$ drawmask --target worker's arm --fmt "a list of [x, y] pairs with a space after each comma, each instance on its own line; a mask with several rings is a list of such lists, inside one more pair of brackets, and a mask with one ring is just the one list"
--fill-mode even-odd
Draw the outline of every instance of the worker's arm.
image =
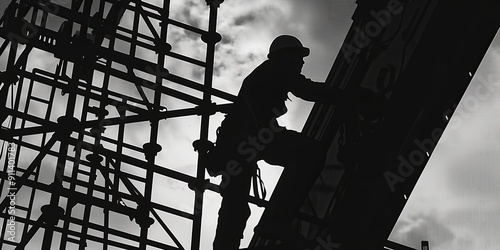
[[344, 102], [346, 98], [348, 98], [346, 94], [341, 90], [336, 89], [327, 85], [323, 83], [315, 82], [311, 80], [306, 78], [301, 74], [300, 77], [296, 77], [289, 83], [292, 85], [291, 92], [296, 96], [307, 101], [324, 103], [327, 104], [336, 104]]

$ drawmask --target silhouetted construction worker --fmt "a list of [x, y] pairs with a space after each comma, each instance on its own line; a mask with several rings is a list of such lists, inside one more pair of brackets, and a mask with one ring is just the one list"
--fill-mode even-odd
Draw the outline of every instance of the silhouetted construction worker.
[[260, 65], [244, 80], [236, 101], [218, 129], [216, 147], [211, 153], [207, 168], [211, 176], [222, 175], [221, 190], [222, 200], [213, 250], [227, 250], [238, 249], [250, 211], [248, 204], [251, 180], [257, 168], [257, 161], [263, 160], [270, 164], [285, 167], [278, 185], [274, 191], [260, 224], [255, 230], [260, 234], [275, 239], [285, 239], [299, 234], [290, 229], [290, 224], [323, 166], [326, 152], [315, 140], [295, 131], [288, 130], [277, 123], [276, 119], [287, 112], [285, 104], [289, 92], [300, 98], [309, 101], [331, 103], [344, 99], [342, 93], [322, 83], [314, 82], [302, 75], [301, 72], [304, 62], [303, 58], [309, 55], [309, 50], [295, 37], [288, 35], [280, 35], [271, 44], [267, 60]]

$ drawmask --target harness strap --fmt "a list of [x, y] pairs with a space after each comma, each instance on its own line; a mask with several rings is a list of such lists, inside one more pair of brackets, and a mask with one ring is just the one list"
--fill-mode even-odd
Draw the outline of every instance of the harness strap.
[[[265, 185], [261, 177], [261, 172], [259, 167], [257, 165], [255, 173], [252, 177], [253, 181], [253, 191], [256, 198], [264, 200], [266, 196], [267, 192], [265, 186]], [[262, 197], [260, 197], [259, 190], [260, 188], [262, 195]]]

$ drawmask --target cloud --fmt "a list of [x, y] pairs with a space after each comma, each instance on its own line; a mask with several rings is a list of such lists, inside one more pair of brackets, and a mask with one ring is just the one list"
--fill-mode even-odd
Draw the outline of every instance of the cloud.
[[[500, 238], [497, 237], [500, 230], [500, 205], [493, 207], [484, 207], [480, 204], [476, 204], [476, 210], [458, 210], [448, 214], [447, 220], [450, 221], [450, 225], [455, 228], [455, 231], [459, 234], [463, 235], [463, 239], [467, 236], [474, 239], [474, 245], [475, 249], [499, 249], [500, 243]], [[455, 241], [455, 246], [460, 246], [461, 241]], [[455, 249], [474, 249], [472, 248], [459, 247]]]
[[352, 14], [357, 5], [354, 0], [340, 1], [306, 1], [294, 0], [293, 9], [293, 24], [301, 24], [305, 25], [305, 32], [308, 36], [310, 40], [330, 46], [332, 45], [332, 39], [344, 41], [345, 35], [342, 33], [350, 26]]
[[497, 180], [500, 178], [500, 171], [492, 166], [494, 162], [499, 162], [498, 149], [482, 148], [470, 149], [475, 152], [470, 157], [457, 159], [449, 170], [448, 182], [453, 194], [459, 197], [476, 200], [490, 197], [498, 194], [500, 185]]
[[[186, 0], [184, 1], [170, 1], [170, 18], [178, 21], [183, 22], [201, 29], [208, 29], [208, 15], [209, 9], [204, 1], [192, 0]], [[157, 6], [163, 6], [163, 1], [157, 0]]]
[[500, 57], [495, 53], [499, 47], [500, 38], [498, 35], [482, 62], [471, 83], [459, 104], [438, 146], [439, 153], [436, 157], [448, 160], [444, 162], [447, 173], [447, 181], [452, 195], [475, 200], [498, 194], [498, 185], [496, 180], [500, 177], [500, 173], [493, 165], [500, 160], [497, 152], [500, 147], [500, 143], [495, 139], [500, 137], [500, 132], [497, 128], [500, 124], [500, 120], [491, 115], [500, 112], [500, 74], [497, 69], [500, 64]]
[[[495, 208], [482, 208], [480, 204], [476, 204], [476, 209], [464, 209], [460, 207], [456, 207], [453, 211], [443, 214], [436, 211], [430, 211], [400, 218], [396, 224], [391, 235], [390, 240], [415, 248], [419, 249], [420, 241], [425, 240], [429, 241], [431, 249], [450, 250], [466, 250], [475, 249], [490, 250], [497, 249], [500, 244], [500, 240], [497, 236], [500, 229], [500, 211], [498, 206]], [[432, 206], [432, 204], [427, 205]]]
[[236, 94], [243, 80], [258, 64], [267, 59], [268, 48], [274, 36], [278, 33], [277, 29], [281, 26], [285, 26], [289, 14], [287, 12], [288, 4], [284, 4], [280, 1], [271, 3], [267, 1], [254, 1], [251, 3], [241, 1], [230, 1], [221, 5], [219, 14], [218, 27], [218, 32], [222, 35], [223, 39], [216, 47], [215, 63], [214, 68], [214, 86], [230, 93]]
[[391, 235], [391, 239], [401, 244], [420, 249], [420, 242], [424, 240], [430, 241], [432, 243], [432, 247], [438, 249], [438, 247], [453, 241], [456, 237], [450, 228], [442, 223], [436, 216], [427, 214], [427, 215], [419, 214], [421, 215], [412, 216], [398, 221], [395, 226]]
[[[429, 229], [418, 223], [423, 218], [434, 220], [443, 232], [451, 231], [453, 238], [444, 242], [438, 240], [440, 250], [475, 249], [498, 249], [500, 242], [496, 236], [500, 230], [498, 221], [500, 208], [500, 204], [497, 200], [491, 198], [498, 196], [500, 171], [495, 166], [500, 159], [498, 155], [500, 133], [497, 128], [500, 124], [500, 120], [493, 115], [499, 112], [500, 105], [497, 105], [500, 97], [499, 84], [500, 76], [497, 69], [500, 64], [498, 52], [499, 40], [497, 36], [461, 101], [443, 136], [435, 150], [392, 233], [391, 238], [403, 243], [409, 243], [411, 237], [434, 234], [435, 229]], [[436, 243], [431, 240], [431, 249], [435, 249]]]
[[249, 13], [246, 15], [240, 16], [234, 19], [234, 25], [239, 26], [241, 26], [256, 21], [256, 15], [253, 13]]

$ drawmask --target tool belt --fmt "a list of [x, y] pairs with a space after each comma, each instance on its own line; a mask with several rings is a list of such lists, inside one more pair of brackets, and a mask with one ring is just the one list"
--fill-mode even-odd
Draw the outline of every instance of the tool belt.
[[255, 197], [264, 199], [266, 195], [266, 190], [261, 177], [261, 172], [256, 162], [256, 160], [252, 162], [248, 162], [244, 157], [237, 152], [238, 145], [248, 138], [251, 130], [245, 128], [234, 124], [229, 124], [233, 121], [228, 121], [227, 116], [226, 118], [216, 132], [217, 137], [216, 141], [207, 153], [205, 167], [210, 176], [215, 177], [223, 174], [229, 161], [235, 160], [246, 167], [253, 168], [244, 170], [245, 171], [251, 171], [253, 186], [253, 190]]
[[226, 166], [228, 162], [232, 160], [241, 161], [241, 156], [237, 152], [237, 148], [239, 144], [243, 139], [243, 133], [239, 129], [235, 129], [235, 126], [228, 126], [226, 118], [218, 128], [216, 132], [217, 138], [215, 143], [212, 148], [208, 150], [207, 157], [206, 168], [210, 176], [214, 177], [222, 174], [226, 170]]

